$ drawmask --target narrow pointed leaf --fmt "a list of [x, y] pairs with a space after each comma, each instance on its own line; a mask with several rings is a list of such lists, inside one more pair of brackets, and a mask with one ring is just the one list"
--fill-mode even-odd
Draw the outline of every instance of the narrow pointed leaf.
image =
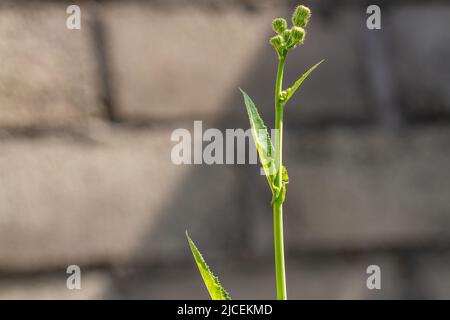
[[202, 277], [206, 287], [210, 295], [212, 300], [231, 300], [231, 299], [227, 291], [223, 288], [218, 279], [212, 272], [209, 267], [206, 263], [203, 257], [197, 248], [187, 232], [186, 233], [187, 239], [194, 258]]
[[321, 64], [324, 60], [322, 60], [313, 66], [296, 81], [293, 86], [287, 89], [287, 96], [283, 104], [286, 104], [296, 91], [301, 85], [304, 80], [308, 77], [311, 72]]
[[249, 119], [252, 136], [262, 165], [270, 187], [273, 192], [274, 180], [276, 171], [275, 166], [275, 152], [270, 136], [264, 123], [260, 116], [254, 103], [248, 95], [241, 89], [240, 90], [244, 96], [244, 100]]

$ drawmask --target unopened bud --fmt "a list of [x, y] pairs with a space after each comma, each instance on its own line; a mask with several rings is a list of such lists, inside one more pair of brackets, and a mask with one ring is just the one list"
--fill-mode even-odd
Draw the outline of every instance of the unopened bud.
[[303, 28], [299, 27], [293, 27], [291, 30], [291, 37], [292, 43], [295, 47], [298, 44], [303, 44], [305, 36], [305, 31]]
[[278, 35], [271, 38], [270, 37], [270, 42], [271, 44], [279, 54], [282, 52], [283, 46], [283, 40], [282, 36]]
[[311, 13], [310, 9], [302, 5], [299, 5], [295, 10], [292, 17], [292, 21], [294, 26], [298, 27], [305, 28], [309, 21], [311, 14]]
[[272, 27], [274, 31], [278, 34], [284, 33], [282, 32], [285, 31], [287, 27], [287, 22], [285, 19], [281, 18], [277, 18], [272, 21]]
[[291, 37], [291, 30], [287, 29], [288, 30], [285, 30], [282, 34], [283, 39], [285, 44], [289, 44]]

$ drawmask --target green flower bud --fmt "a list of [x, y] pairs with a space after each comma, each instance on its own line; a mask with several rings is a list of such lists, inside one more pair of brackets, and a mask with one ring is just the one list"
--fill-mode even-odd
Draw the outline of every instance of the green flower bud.
[[282, 32], [285, 31], [287, 27], [287, 22], [285, 19], [281, 18], [277, 18], [272, 21], [272, 27], [274, 31], [278, 34], [284, 33]]
[[299, 44], [303, 44], [305, 36], [305, 31], [303, 28], [299, 27], [293, 27], [291, 30], [291, 40], [293, 45], [295, 46]]
[[291, 30], [288, 29], [286, 30], [282, 33], [282, 37], [284, 41], [285, 44], [289, 44], [289, 43], [291, 39]]
[[283, 102], [287, 99], [288, 92], [285, 90], [283, 90], [280, 95], [280, 101]]
[[270, 40], [271, 45], [274, 47], [278, 54], [282, 54], [281, 53], [283, 49], [283, 40], [282, 36], [279, 35], [272, 37]]
[[310, 9], [302, 5], [299, 5], [295, 10], [293, 14], [292, 19], [293, 25], [298, 27], [305, 28], [309, 21], [311, 14], [311, 13]]

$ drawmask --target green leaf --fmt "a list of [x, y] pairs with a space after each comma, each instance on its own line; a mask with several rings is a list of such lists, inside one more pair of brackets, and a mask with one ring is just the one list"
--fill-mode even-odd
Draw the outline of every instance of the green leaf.
[[239, 88], [243, 95], [245, 104], [249, 119], [252, 136], [262, 165], [267, 179], [270, 187], [273, 193], [274, 181], [276, 175], [275, 162], [275, 158], [274, 160], [275, 153], [270, 136], [264, 123], [260, 116], [254, 103], [251, 99], [243, 90]]
[[312, 67], [305, 73], [295, 82], [293, 86], [287, 89], [287, 96], [285, 100], [283, 101], [283, 105], [285, 105], [293, 95], [300, 86], [304, 80], [308, 77], [311, 72], [321, 64], [324, 60], [322, 60], [316, 64]]
[[196, 263], [198, 267], [206, 287], [210, 295], [212, 300], [231, 300], [230, 296], [220, 283], [218, 278], [213, 274], [209, 267], [206, 263], [203, 257], [197, 248], [192, 240], [189, 236], [188, 232], [186, 230], [186, 234], [188, 241], [189, 245]]

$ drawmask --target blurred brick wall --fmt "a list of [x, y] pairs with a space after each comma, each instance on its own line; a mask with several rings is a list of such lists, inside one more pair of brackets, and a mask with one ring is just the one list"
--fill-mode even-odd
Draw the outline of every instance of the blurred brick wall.
[[[0, 275], [0, 297], [94, 297], [205, 298], [183, 235], [187, 228], [223, 280], [238, 292], [234, 297], [272, 297], [272, 242], [270, 195], [257, 166], [174, 166], [170, 160], [172, 130], [181, 127], [192, 129], [194, 120], [204, 120], [204, 128], [247, 128], [247, 119], [237, 87], [243, 87], [258, 104], [264, 119], [271, 119], [276, 56], [268, 43], [272, 18], [290, 15], [294, 2], [268, 1], [100, 1], [79, 1], [82, 11], [82, 30], [65, 29], [67, 1], [3, 2], [0, 6]], [[365, 29], [365, 5], [355, 1], [310, 1], [314, 14], [305, 46], [290, 54], [285, 83], [292, 83], [302, 72], [321, 59], [327, 60], [308, 80], [286, 111], [286, 164], [291, 178], [286, 204], [286, 241], [292, 298], [392, 298], [413, 297], [450, 298], [450, 285], [441, 279], [449, 278], [450, 176], [450, 94], [449, 32], [450, 6], [445, 1], [382, 2], [382, 32]], [[71, 263], [81, 265], [88, 274], [84, 291], [76, 294], [65, 289], [64, 268]], [[365, 268], [370, 264], [380, 264], [385, 281], [382, 292], [369, 292], [365, 287]], [[411, 33], [411, 22], [420, 20], [423, 27]]]

